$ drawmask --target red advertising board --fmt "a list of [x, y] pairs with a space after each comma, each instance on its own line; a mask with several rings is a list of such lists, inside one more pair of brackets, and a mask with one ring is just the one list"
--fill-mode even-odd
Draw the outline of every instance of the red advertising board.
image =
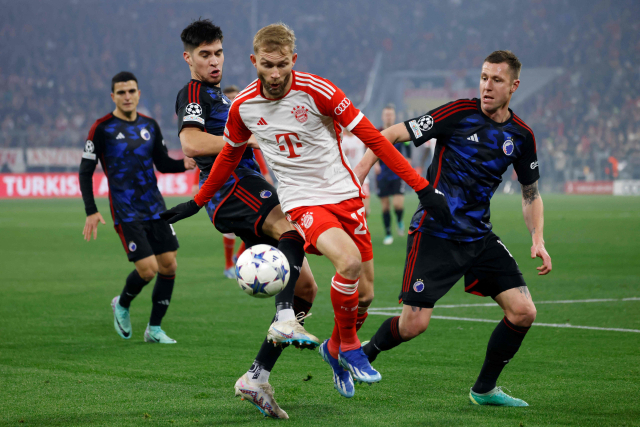
[[[77, 173], [27, 173], [23, 174], [0, 174], [0, 199], [15, 198], [47, 198], [70, 197], [81, 197]], [[159, 189], [164, 196], [190, 195], [194, 180], [192, 171], [178, 174], [164, 174], [156, 173]], [[94, 195], [98, 197], [107, 197], [109, 191], [107, 179], [104, 173], [96, 172], [93, 177], [93, 187]]]
[[613, 181], [593, 181], [589, 182], [583, 181], [570, 181], [565, 183], [564, 189], [566, 194], [590, 194], [613, 195], [614, 185]]

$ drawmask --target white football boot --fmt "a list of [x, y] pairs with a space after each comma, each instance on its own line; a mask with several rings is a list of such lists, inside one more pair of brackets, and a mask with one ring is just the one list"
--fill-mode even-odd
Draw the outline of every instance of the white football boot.
[[268, 383], [258, 383], [250, 382], [246, 373], [238, 379], [235, 385], [235, 396], [240, 396], [242, 400], [246, 400], [251, 403], [266, 417], [285, 419], [289, 418], [287, 413], [279, 407], [273, 396], [274, 390], [272, 386]]
[[150, 343], [175, 344], [177, 341], [167, 336], [165, 332], [161, 328], [160, 326], [152, 326], [148, 325], [144, 333], [144, 341]]
[[292, 344], [297, 348], [302, 348], [314, 349], [320, 345], [319, 341], [317, 337], [307, 332], [301, 322], [312, 314], [298, 313], [295, 319], [291, 319], [286, 321], [277, 321], [271, 324], [267, 336], [267, 341], [276, 345], [285, 345]]

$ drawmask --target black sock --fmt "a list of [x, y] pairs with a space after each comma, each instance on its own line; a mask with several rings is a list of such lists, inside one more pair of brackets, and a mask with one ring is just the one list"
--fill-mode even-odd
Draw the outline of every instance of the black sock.
[[496, 382], [501, 372], [508, 362], [512, 359], [519, 349], [524, 338], [530, 327], [525, 327], [517, 326], [510, 322], [505, 316], [492, 333], [488, 345], [485, 360], [478, 378], [472, 390], [477, 393], [485, 393], [490, 391], [496, 386]]
[[275, 296], [276, 308], [277, 311], [289, 308], [293, 308], [295, 286], [300, 274], [304, 259], [304, 240], [297, 231], [291, 230], [282, 234], [279, 240], [278, 249], [284, 254], [288, 261], [289, 265], [290, 275], [287, 286], [279, 293]]
[[126, 280], [125, 286], [120, 296], [119, 301], [120, 306], [124, 308], [129, 308], [131, 302], [141, 291], [143, 287], [149, 283], [140, 277], [139, 273], [134, 269], [129, 275]]
[[403, 217], [404, 209], [396, 209], [395, 212], [397, 220], [398, 225], [401, 225], [402, 220], [403, 222]]
[[[304, 313], [304, 316], [308, 314], [312, 306], [312, 302], [307, 301], [301, 297], [295, 296], [294, 295], [293, 309], [296, 316], [300, 313]], [[300, 324], [304, 325], [304, 320], [302, 320]]]
[[372, 338], [368, 344], [363, 347], [363, 351], [367, 356], [370, 363], [374, 361], [380, 352], [389, 350], [408, 340], [404, 340], [399, 333], [399, 316], [386, 319]]
[[391, 235], [391, 216], [390, 211], [383, 211], [382, 215], [383, 217], [383, 222], [386, 235]]
[[149, 324], [151, 326], [160, 326], [162, 319], [166, 313], [169, 306], [173, 290], [176, 275], [168, 276], [158, 273], [152, 296], [152, 309]]

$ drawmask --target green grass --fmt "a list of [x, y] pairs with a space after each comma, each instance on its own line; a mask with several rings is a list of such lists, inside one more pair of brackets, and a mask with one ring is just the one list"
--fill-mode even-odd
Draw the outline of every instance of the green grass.
[[[182, 246], [178, 255], [179, 266], [173, 300], [163, 327], [179, 344], [170, 346], [144, 344], [142, 335], [150, 312], [151, 285], [132, 304], [133, 339], [121, 340], [113, 329], [110, 300], [120, 292], [132, 265], [128, 263], [117, 235], [109, 225], [100, 227], [98, 241], [84, 242], [81, 235], [84, 219], [81, 200], [35, 200], [31, 201], [0, 201], [0, 425], [19, 426], [262, 425], [279, 421], [262, 419], [254, 407], [233, 397], [233, 383], [251, 364], [272, 317], [274, 302], [249, 298], [230, 280], [223, 279], [222, 239], [203, 214], [175, 226]], [[343, 399], [333, 388], [329, 369], [315, 352], [286, 349], [270, 377], [279, 403], [290, 414], [290, 425], [373, 425], [523, 426], [546, 425], [640, 425], [640, 333], [533, 327], [516, 357], [507, 367], [498, 382], [532, 405], [527, 408], [472, 407], [466, 396], [479, 371], [493, 324], [434, 319], [426, 334], [379, 357], [376, 364], [384, 379], [371, 387], [358, 387], [354, 399]], [[546, 196], [545, 236], [555, 269], [548, 277], [537, 277], [535, 267], [540, 263], [529, 259], [530, 240], [522, 219], [518, 196], [496, 196], [492, 205], [494, 229], [518, 261], [535, 300], [640, 297], [640, 198]], [[537, 322], [633, 329], [640, 329], [640, 301], [539, 305]], [[396, 307], [405, 253], [405, 238], [397, 238], [392, 246], [383, 246], [379, 206], [375, 200], [369, 222], [374, 238], [376, 278], [376, 307]], [[320, 289], [307, 329], [322, 338], [329, 337], [333, 322], [328, 287], [333, 271], [326, 259], [310, 255], [310, 263]], [[503, 317], [498, 307], [436, 308], [435, 315], [496, 319]], [[442, 300], [442, 304], [491, 302], [465, 293], [460, 283]], [[386, 316], [371, 315], [360, 332], [361, 339], [369, 339]], [[412, 197], [407, 204], [407, 220], [418, 201]], [[98, 206], [110, 221], [105, 199]]]

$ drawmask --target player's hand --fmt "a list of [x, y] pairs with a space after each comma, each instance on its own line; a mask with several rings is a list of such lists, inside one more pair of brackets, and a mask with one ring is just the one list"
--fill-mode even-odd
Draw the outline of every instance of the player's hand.
[[375, 163], [374, 167], [374, 171], [376, 175], [379, 175], [381, 172], [381, 167], [379, 163]]
[[184, 157], [184, 165], [186, 170], [191, 170], [195, 168], [196, 167], [196, 163], [195, 160], [189, 157]]
[[87, 216], [83, 232], [84, 239], [87, 241], [90, 241], [92, 233], [95, 241], [97, 239], [97, 235], [98, 223], [107, 224], [99, 212], [94, 213], [94, 214]]
[[198, 206], [194, 200], [190, 200], [190, 201], [180, 204], [164, 212], [160, 213], [160, 218], [166, 221], [167, 223], [172, 224], [183, 219], [190, 217], [198, 213], [201, 208], [202, 207]]
[[251, 135], [247, 143], [247, 145], [249, 148], [256, 149], [260, 149], [259, 145], [254, 135]]
[[544, 242], [537, 242], [532, 245], [531, 250], [531, 258], [534, 259], [537, 257], [541, 258], [543, 262], [542, 266], [535, 268], [539, 271], [538, 275], [545, 275], [549, 273], [552, 269], [552, 264], [550, 256], [544, 246]]
[[446, 198], [443, 193], [437, 190], [430, 184], [423, 189], [417, 192], [422, 207], [425, 208], [427, 214], [445, 226], [452, 224], [453, 220]]

